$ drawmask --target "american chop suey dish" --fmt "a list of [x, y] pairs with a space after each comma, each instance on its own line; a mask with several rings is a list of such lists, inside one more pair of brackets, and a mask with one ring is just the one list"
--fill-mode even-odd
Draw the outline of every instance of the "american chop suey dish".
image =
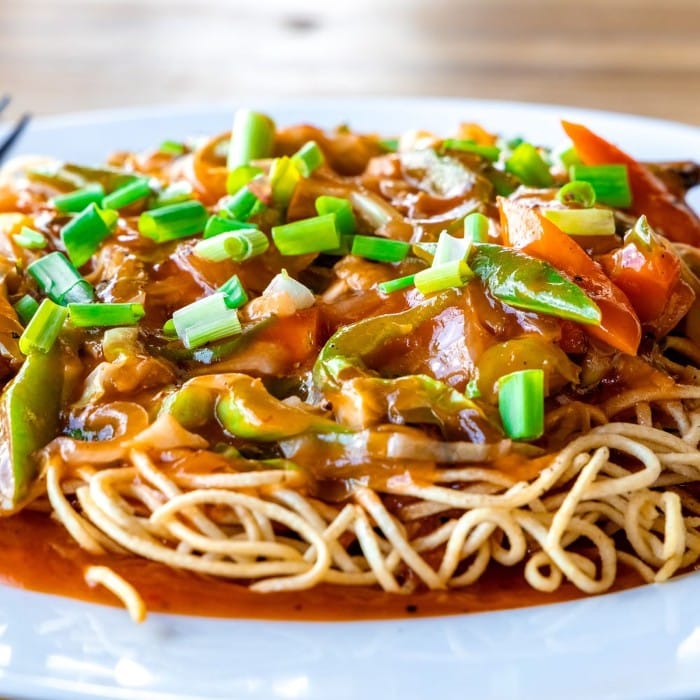
[[581, 124], [562, 123], [572, 145], [561, 152], [491, 134], [487, 125], [463, 124], [449, 139], [418, 130], [394, 139], [303, 125], [278, 129], [268, 116], [240, 109], [230, 132], [201, 141], [167, 141], [147, 153], [117, 153], [101, 168], [35, 158], [14, 160], [0, 174], [0, 512], [0, 580], [12, 585], [104, 602], [121, 601], [137, 621], [150, 609], [206, 615], [322, 619], [453, 613], [549, 602], [667, 579], [697, 566], [700, 547], [700, 222], [683, 199], [700, 172], [694, 163], [641, 163]]

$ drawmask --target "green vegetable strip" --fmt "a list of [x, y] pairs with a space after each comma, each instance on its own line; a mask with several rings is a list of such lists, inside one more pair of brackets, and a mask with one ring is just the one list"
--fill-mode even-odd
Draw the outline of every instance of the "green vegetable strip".
[[282, 255], [298, 255], [332, 250], [338, 248], [341, 242], [334, 214], [327, 215], [310, 218], [272, 228], [272, 236], [277, 248]]
[[150, 195], [151, 193], [151, 187], [148, 178], [139, 178], [125, 185], [104, 197], [102, 201], [102, 207], [105, 209], [113, 209], [118, 210]]
[[75, 327], [95, 327], [128, 326], [135, 325], [145, 314], [142, 304], [134, 303], [119, 303], [89, 304], [78, 303], [80, 304], [69, 304], [68, 309], [71, 322]]
[[261, 203], [257, 196], [246, 185], [239, 190], [224, 202], [220, 214], [229, 215], [232, 219], [240, 221], [246, 221], [253, 213], [255, 208]]
[[469, 240], [473, 243], [484, 243], [488, 242], [489, 221], [487, 217], [480, 213], [475, 212], [466, 216], [464, 220], [464, 238]]
[[49, 299], [44, 299], [27, 325], [19, 340], [19, 345], [21, 352], [27, 355], [33, 352], [40, 352], [45, 353], [49, 352], [60, 333], [64, 322], [68, 315], [68, 310], [64, 307], [58, 305]]
[[422, 294], [426, 295], [452, 288], [457, 288], [463, 286], [474, 275], [468, 266], [463, 260], [454, 260], [421, 271], [415, 274], [414, 281], [415, 286]]
[[356, 235], [353, 240], [351, 254], [364, 258], [381, 262], [400, 262], [407, 256], [411, 248], [411, 244], [406, 242], [370, 236]]
[[212, 215], [208, 220], [204, 230], [203, 238], [207, 239], [223, 233], [241, 230], [248, 230], [255, 227], [251, 224], [247, 222], [242, 222], [216, 215]]
[[596, 202], [596, 194], [594, 188], [590, 183], [583, 181], [574, 181], [568, 183], [559, 189], [557, 193], [557, 200], [566, 205], [577, 205], [584, 208], [589, 208], [594, 206]]
[[408, 275], [384, 282], [379, 283], [377, 287], [380, 292], [384, 294], [388, 294], [405, 289], [414, 285], [415, 274]]
[[291, 160], [303, 177], [308, 177], [319, 167], [323, 164], [324, 160], [323, 152], [315, 141], [310, 141], [305, 144], [292, 156]]
[[481, 145], [472, 140], [454, 139], [450, 138], [443, 141], [442, 146], [442, 150], [454, 150], [473, 153], [480, 156], [485, 159], [493, 162], [498, 160], [500, 156], [500, 149], [496, 146]]
[[285, 209], [288, 207], [297, 185], [301, 178], [300, 172], [294, 162], [288, 156], [283, 156], [272, 161], [268, 175], [274, 206]]
[[77, 270], [66, 258], [61, 252], [53, 252], [36, 260], [27, 267], [27, 271], [37, 282], [42, 291], [52, 300], [57, 303], [63, 305], [73, 302], [91, 302], [94, 298], [94, 291], [91, 285], [81, 276]]
[[268, 157], [272, 155], [275, 137], [275, 124], [268, 116], [245, 109], [240, 109], [235, 113], [232, 129], [227, 162], [227, 167], [230, 172], [240, 166], [249, 165], [251, 161]]
[[393, 153], [398, 151], [399, 145], [399, 138], [387, 138], [385, 139], [380, 139], [378, 143], [385, 151]]
[[518, 177], [524, 185], [534, 187], [550, 187], [553, 183], [553, 179], [548, 166], [543, 159], [538, 151], [532, 144], [526, 143], [520, 143], [506, 160], [505, 165], [506, 171]]
[[232, 276], [232, 277], [219, 287], [217, 291], [223, 293], [225, 296], [225, 302], [228, 307], [234, 309], [241, 307], [248, 301], [248, 296], [237, 274]]
[[198, 201], [192, 200], [155, 209], [142, 213], [139, 218], [138, 225], [139, 232], [144, 236], [154, 240], [157, 244], [197, 234], [203, 231], [208, 218], [207, 209]]
[[632, 202], [632, 195], [629, 182], [627, 166], [623, 164], [617, 165], [607, 165], [589, 166], [576, 164], [571, 166], [569, 170], [570, 180], [587, 182], [593, 187], [598, 202], [617, 208], [628, 208]]
[[320, 216], [331, 214], [335, 214], [336, 226], [341, 236], [349, 236], [355, 234], [356, 230], [356, 220], [349, 200], [337, 197], [324, 195], [318, 197], [315, 201], [315, 209]]
[[587, 236], [610, 236], [615, 234], [616, 229], [614, 215], [611, 209], [592, 208], [588, 209], [569, 209], [565, 210], [551, 209], [544, 210], [543, 215], [564, 232], [570, 235]]
[[103, 211], [96, 204], [92, 203], [61, 229], [61, 238], [69, 258], [76, 267], [81, 267], [91, 258], [98, 249], [100, 245], [110, 234], [114, 228], [118, 218], [118, 212], [108, 209]]
[[219, 262], [228, 259], [240, 262], [264, 253], [269, 246], [269, 241], [263, 232], [253, 228], [227, 232], [210, 238], [199, 241], [194, 248], [195, 254], [202, 258], [215, 262]]
[[166, 155], [179, 156], [184, 154], [186, 149], [184, 144], [171, 140], [165, 140], [159, 145], [158, 152]]
[[13, 240], [19, 245], [27, 249], [31, 249], [36, 250], [45, 248], [47, 244], [47, 239], [43, 234], [28, 227], [24, 226], [19, 233], [13, 235]]
[[14, 308], [20, 320], [25, 327], [39, 308], [39, 303], [34, 298], [29, 295], [25, 294], [19, 301], [14, 304]]
[[511, 373], [504, 376], [498, 381], [498, 401], [499, 411], [506, 434], [511, 438], [517, 440], [533, 440], [538, 438], [544, 433], [544, 371], [540, 369], [529, 369]]
[[78, 213], [82, 211], [91, 204], [100, 204], [105, 194], [103, 186], [96, 183], [63, 195], [58, 195], [51, 200], [51, 204], [59, 211], [65, 213]]
[[188, 181], [183, 180], [173, 182], [159, 192], [155, 198], [154, 202], [148, 208], [159, 208], [183, 202], [192, 199], [193, 191], [192, 185]]
[[474, 247], [469, 263], [474, 272], [482, 281], [494, 297], [512, 306], [587, 324], [599, 324], [601, 320], [601, 312], [595, 303], [576, 285], [565, 278], [549, 264], [529, 256], [521, 252], [493, 244], [479, 244]]

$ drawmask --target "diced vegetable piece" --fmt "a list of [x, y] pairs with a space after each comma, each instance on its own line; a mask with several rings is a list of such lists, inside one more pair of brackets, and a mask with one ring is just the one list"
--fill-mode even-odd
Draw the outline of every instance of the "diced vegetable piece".
[[303, 177], [308, 177], [319, 167], [323, 164], [324, 160], [323, 152], [315, 141], [309, 141], [300, 148], [291, 158], [292, 162]]
[[544, 371], [540, 369], [529, 369], [510, 373], [502, 377], [498, 383], [498, 400], [499, 412], [507, 435], [511, 438], [517, 440], [533, 440], [538, 438], [544, 433]]
[[237, 262], [241, 262], [264, 253], [269, 248], [269, 241], [264, 233], [254, 228], [248, 228], [219, 234], [215, 236], [201, 240], [194, 247], [194, 252], [198, 257], [215, 262], [231, 259]]
[[194, 235], [203, 232], [208, 216], [206, 209], [199, 201], [191, 200], [143, 212], [139, 218], [138, 227], [140, 234], [158, 243], [162, 243]]
[[255, 178], [263, 174], [263, 170], [259, 167], [250, 165], [241, 165], [228, 173], [226, 181], [226, 191], [230, 194], [234, 194], [250, 183]]
[[91, 285], [81, 276], [77, 270], [66, 258], [61, 252], [53, 252], [38, 259], [27, 266], [27, 272], [34, 277], [42, 291], [52, 300], [57, 303], [63, 305], [73, 302], [91, 302], [94, 298], [94, 291]]
[[467, 264], [461, 260], [456, 260], [420, 271], [414, 275], [414, 283], [416, 287], [422, 294], [426, 295], [452, 288], [457, 288], [466, 284], [473, 275], [473, 273]]
[[577, 205], [584, 208], [589, 208], [594, 206], [596, 202], [596, 193], [593, 187], [589, 182], [583, 181], [572, 181], [561, 187], [557, 193], [557, 200], [566, 205]]
[[82, 211], [91, 204], [99, 205], [104, 197], [104, 188], [100, 183], [95, 183], [83, 188], [75, 190], [66, 194], [56, 196], [51, 200], [51, 204], [59, 211], [65, 213], [78, 213]]
[[108, 209], [102, 210], [93, 203], [64, 226], [61, 230], [61, 238], [69, 258], [76, 267], [80, 267], [86, 263], [98, 249], [103, 240], [107, 238], [113, 230], [118, 219], [118, 212]]
[[466, 260], [471, 249], [472, 242], [472, 238], [459, 238], [452, 236], [444, 230], [440, 235], [438, 240], [436, 249], [432, 264], [432, 266], [437, 266], [449, 262]]
[[232, 277], [219, 287], [217, 291], [225, 294], [225, 301], [228, 307], [234, 309], [238, 308], [248, 302], [248, 296], [237, 274], [232, 276]]
[[379, 283], [377, 287], [379, 291], [385, 294], [389, 294], [398, 291], [414, 286], [415, 273], [403, 277]]
[[43, 234], [28, 227], [24, 226], [19, 233], [12, 236], [13, 240], [19, 245], [25, 248], [35, 250], [42, 249], [46, 247], [48, 241]]
[[469, 240], [473, 243], [484, 243], [488, 242], [489, 221], [487, 217], [482, 214], [477, 212], [473, 212], [466, 216], [464, 220], [464, 238]]
[[336, 221], [334, 213], [301, 220], [272, 228], [272, 237], [279, 252], [283, 255], [300, 255], [310, 253], [314, 253], [331, 250], [338, 248], [340, 244], [340, 236], [336, 226]]
[[506, 160], [505, 165], [506, 171], [518, 177], [524, 185], [535, 187], [550, 187], [553, 183], [553, 179], [548, 166], [545, 162], [537, 149], [532, 144], [525, 142], [517, 146]]
[[315, 209], [320, 216], [331, 214], [335, 214], [336, 226], [341, 236], [349, 236], [356, 233], [356, 222], [350, 201], [346, 199], [327, 195], [319, 196], [315, 201]]
[[49, 352], [53, 346], [61, 331], [69, 311], [64, 307], [56, 304], [49, 299], [44, 299], [25, 328], [19, 340], [20, 351], [26, 355], [37, 352], [44, 353]]
[[288, 275], [287, 270], [283, 269], [270, 282], [263, 292], [263, 296], [267, 296], [277, 294], [283, 294], [289, 297], [293, 301], [294, 307], [298, 310], [309, 308], [315, 304], [315, 296], [306, 286]]
[[39, 308], [39, 304], [33, 297], [25, 294], [19, 301], [14, 304], [14, 308], [20, 320], [25, 327]]
[[570, 179], [574, 182], [587, 182], [593, 189], [598, 202], [619, 208], [628, 208], [632, 202], [632, 195], [628, 178], [627, 165], [610, 165], [590, 166], [579, 164], [570, 167]]
[[615, 234], [615, 221], [612, 209], [591, 208], [587, 209], [543, 209], [544, 216], [562, 231], [570, 235], [585, 236], [609, 236]]
[[442, 143], [442, 150], [455, 150], [473, 153], [493, 162], [498, 160], [500, 156], [500, 150], [497, 146], [478, 144], [474, 140], [457, 139], [447, 138]]
[[101, 206], [105, 209], [109, 209], [118, 210], [150, 195], [152, 190], [148, 178], [138, 178], [107, 195], [103, 198]]
[[238, 190], [223, 203], [220, 214], [228, 215], [233, 219], [239, 221], [247, 221], [258, 206], [262, 204], [256, 195], [255, 195], [247, 185]]
[[227, 297], [224, 292], [218, 292], [207, 297], [203, 298], [175, 311], [172, 318], [175, 330], [179, 338], [188, 349], [194, 348], [239, 333], [242, 329], [236, 310], [229, 307], [226, 302]]
[[351, 253], [354, 255], [368, 259], [383, 262], [401, 262], [408, 254], [411, 247], [410, 243], [372, 236], [356, 235], [353, 240]]
[[212, 215], [208, 220], [203, 233], [203, 238], [206, 239], [216, 236], [222, 233], [241, 230], [248, 230], [255, 227], [253, 224], [234, 220], [216, 215]]
[[238, 109], [234, 116], [227, 161], [227, 167], [230, 172], [241, 166], [247, 166], [254, 160], [266, 158], [272, 154], [275, 137], [275, 124], [268, 116], [246, 109]]
[[93, 303], [87, 304], [81, 303], [68, 305], [68, 310], [72, 324], [77, 327], [96, 327], [129, 326], [137, 324], [140, 319], [144, 317], [145, 313], [142, 303]]

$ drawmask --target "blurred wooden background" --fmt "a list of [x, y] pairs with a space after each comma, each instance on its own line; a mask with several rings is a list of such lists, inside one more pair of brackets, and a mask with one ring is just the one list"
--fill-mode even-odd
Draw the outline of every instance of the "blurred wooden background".
[[403, 94], [468, 96], [569, 104], [659, 116], [700, 125], [700, 0], [360, 0], [0, 0], [0, 91], [15, 95], [15, 112], [29, 108], [37, 114], [131, 105], [204, 102], [268, 95]]

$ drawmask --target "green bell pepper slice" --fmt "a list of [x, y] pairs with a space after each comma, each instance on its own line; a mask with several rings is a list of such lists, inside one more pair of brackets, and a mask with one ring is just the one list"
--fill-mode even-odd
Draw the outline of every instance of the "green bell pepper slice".
[[494, 297], [514, 307], [566, 319], [585, 324], [599, 325], [601, 321], [601, 311], [579, 286], [564, 277], [553, 267], [547, 263], [516, 250], [493, 244], [475, 244], [469, 257], [468, 264]]
[[64, 362], [62, 350], [56, 345], [49, 353], [32, 353], [26, 359], [19, 372], [5, 388], [0, 397], [0, 510], [9, 511], [16, 509], [28, 495], [31, 487], [38, 474], [38, 465], [33, 454], [53, 439], [59, 433], [59, 417], [61, 408], [64, 370]]

